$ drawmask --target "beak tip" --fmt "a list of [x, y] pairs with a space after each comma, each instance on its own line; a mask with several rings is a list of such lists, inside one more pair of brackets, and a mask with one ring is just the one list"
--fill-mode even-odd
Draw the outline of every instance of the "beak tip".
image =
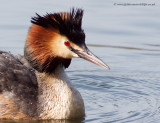
[[105, 66], [105, 69], [110, 70], [111, 70], [109, 66]]

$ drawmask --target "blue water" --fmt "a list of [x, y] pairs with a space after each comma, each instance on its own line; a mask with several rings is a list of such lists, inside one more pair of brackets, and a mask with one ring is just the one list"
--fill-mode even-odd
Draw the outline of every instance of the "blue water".
[[[125, 122], [134, 123], [160, 123], [160, 12], [160, 4], [158, 0], [146, 1], [148, 0], [133, 0], [135, 1], [127, 0], [113, 0], [109, 1], [103, 0], [83, 0], [79, 1], [75, 0], [26, 0], [27, 1], [17, 0], [12, 1], [6, 0], [1, 2], [0, 7], [0, 50], [10, 51], [14, 54], [23, 54], [23, 50], [25, 39], [30, 23], [30, 18], [35, 15], [36, 12], [40, 14], [63, 11], [69, 11], [71, 7], [80, 7], [84, 9], [83, 27], [86, 33], [86, 42], [90, 50], [104, 61], [110, 66], [111, 70], [109, 71], [100, 68], [95, 65], [81, 59], [73, 59], [71, 65], [67, 71], [68, 75], [77, 89], [81, 92], [85, 103], [86, 115], [85, 119], [81, 119], [72, 121], [62, 120], [64, 121], [39, 121], [37, 122], [54, 123], [79, 123], [83, 122], [88, 123], [127, 123]], [[13, 121], [2, 121], [6, 123]], [[32, 121], [24, 121], [28, 123]], [[17, 122], [23, 122], [21, 121], [14, 121]]]

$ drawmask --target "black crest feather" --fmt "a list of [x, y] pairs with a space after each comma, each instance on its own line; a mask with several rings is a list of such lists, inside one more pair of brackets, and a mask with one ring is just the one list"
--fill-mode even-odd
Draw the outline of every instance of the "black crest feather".
[[60, 34], [67, 36], [69, 39], [71, 41], [77, 44], [83, 44], [85, 41], [85, 35], [83, 29], [81, 28], [82, 24], [83, 10], [81, 9], [76, 9], [72, 8], [70, 12], [71, 13], [62, 14], [64, 13], [58, 13], [48, 14], [48, 12], [45, 16], [41, 16], [38, 14], [36, 14], [36, 17], [32, 17], [31, 23], [41, 26], [45, 28], [49, 27], [53, 27], [55, 29], [59, 30]]

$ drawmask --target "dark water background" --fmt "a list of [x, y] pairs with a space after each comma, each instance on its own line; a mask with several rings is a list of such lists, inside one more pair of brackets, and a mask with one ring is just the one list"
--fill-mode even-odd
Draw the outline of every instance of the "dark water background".
[[[30, 25], [30, 18], [35, 15], [36, 12], [40, 14], [63, 11], [70, 11], [70, 7], [80, 7], [84, 9], [83, 27], [86, 33], [86, 42], [90, 50], [106, 62], [110, 66], [111, 70], [107, 71], [81, 59], [74, 59], [70, 67], [67, 71], [68, 75], [77, 89], [81, 92], [85, 103], [86, 111], [86, 115], [85, 119], [74, 120], [72, 121], [63, 120], [59, 121], [55, 120], [43, 121], [35, 121], [32, 123], [79, 123], [83, 122], [88, 123], [124, 123], [128, 122], [135, 123], [160, 123], [160, 2], [157, 0], [113, 0], [108, 1], [106, 0], [53, 0], [28, 0], [24, 1], [20, 0], [6, 0], [0, 2], [0, 50], [9, 51], [14, 54], [23, 54], [23, 48], [27, 31]], [[2, 123], [13, 123], [11, 122], [20, 123], [31, 123], [31, 121], [11, 121], [3, 120]]]

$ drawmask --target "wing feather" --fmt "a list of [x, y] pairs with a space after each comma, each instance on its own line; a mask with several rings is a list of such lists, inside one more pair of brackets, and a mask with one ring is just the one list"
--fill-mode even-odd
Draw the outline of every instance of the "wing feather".
[[[0, 52], [0, 94], [3, 94], [7, 92], [12, 93], [13, 96], [14, 94], [14, 101], [20, 109], [22, 109], [26, 114], [33, 115], [36, 109], [37, 98], [38, 94], [38, 85], [37, 80], [34, 69], [31, 68], [23, 56], [19, 55], [20, 56], [15, 56], [7, 52], [1, 51]], [[29, 107], [32, 110], [28, 110]]]

